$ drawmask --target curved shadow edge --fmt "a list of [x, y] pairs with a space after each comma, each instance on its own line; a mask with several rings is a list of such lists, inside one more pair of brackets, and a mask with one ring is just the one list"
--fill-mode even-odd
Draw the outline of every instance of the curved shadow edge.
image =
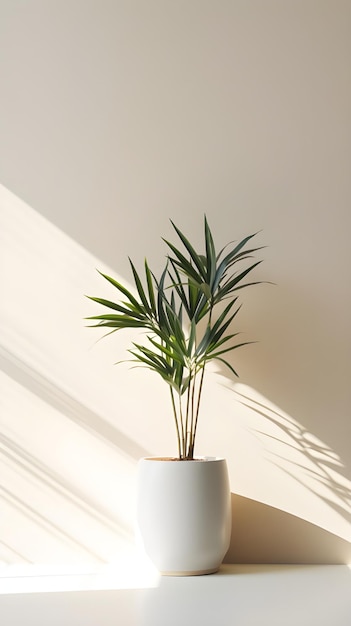
[[232, 532], [230, 546], [223, 563], [234, 563], [321, 564], [351, 564], [351, 543], [344, 539], [318, 526], [286, 512], [260, 502], [232, 493]]

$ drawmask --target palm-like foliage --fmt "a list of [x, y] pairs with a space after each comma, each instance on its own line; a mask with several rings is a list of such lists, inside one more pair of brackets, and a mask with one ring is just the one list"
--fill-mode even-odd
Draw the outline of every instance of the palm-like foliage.
[[[130, 259], [130, 263], [136, 290], [135, 294], [106, 274], [101, 275], [116, 288], [119, 296], [118, 302], [95, 297], [89, 298], [112, 311], [87, 318], [95, 322], [93, 326], [108, 328], [112, 332], [126, 328], [139, 328], [146, 331], [147, 344], [134, 343], [130, 350], [131, 360], [152, 370], [161, 376], [169, 386], [178, 444], [178, 455], [180, 459], [193, 459], [194, 447], [206, 364], [213, 359], [223, 362], [237, 377], [236, 372], [224, 355], [250, 342], [233, 342], [238, 333], [228, 332], [232, 322], [240, 308], [237, 292], [241, 289], [259, 282], [245, 282], [246, 277], [261, 261], [251, 262], [252, 257], [261, 248], [250, 248], [249, 244], [254, 235], [250, 235], [236, 244], [229, 244], [217, 254], [210, 227], [205, 216], [204, 224], [205, 254], [199, 254], [180, 230], [171, 222], [181, 244], [179, 248], [165, 240], [169, 250], [167, 261], [160, 278], [156, 279], [145, 260], [143, 281]], [[214, 312], [217, 307], [222, 309], [216, 318]], [[243, 267], [242, 262], [250, 262]]]

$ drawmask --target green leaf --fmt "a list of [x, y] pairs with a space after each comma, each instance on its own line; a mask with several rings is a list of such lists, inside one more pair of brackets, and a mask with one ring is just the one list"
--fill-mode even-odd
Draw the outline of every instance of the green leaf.
[[258, 261], [247, 268], [238, 275], [233, 278], [228, 280], [218, 291], [216, 297], [216, 302], [222, 300], [226, 296], [231, 293], [238, 288], [237, 285], [242, 281], [244, 277], [262, 262]]
[[223, 350], [216, 352], [212, 353], [211, 355], [211, 359], [217, 359], [219, 355], [232, 351], [241, 347], [255, 343], [256, 342], [250, 341], [246, 341], [248, 342], [243, 342], [239, 344], [236, 344]]
[[[118, 311], [123, 314], [117, 316], [116, 314], [110, 314], [110, 319], [115, 319], [132, 318], [141, 320], [145, 320], [145, 323], [148, 323], [148, 317], [141, 313], [118, 305], [115, 307], [110, 307]], [[109, 319], [105, 316], [108, 314], [102, 314], [94, 316], [90, 316], [84, 319]]]
[[98, 270], [99, 274], [103, 277], [122, 293], [127, 297], [130, 302], [134, 305], [136, 309], [140, 310], [140, 304], [136, 299], [131, 292], [120, 283], [111, 277], [103, 273]]
[[90, 316], [84, 319], [92, 320], [96, 320], [100, 319], [100, 320], [121, 321], [126, 321], [133, 320], [136, 318], [125, 316], [127, 315], [107, 314], [100, 314], [102, 315]]
[[177, 343], [172, 343], [174, 342], [169, 341], [166, 345], [161, 343], [156, 342], [153, 338], [149, 336], [148, 338], [152, 345], [156, 348], [162, 352], [173, 360], [178, 362], [184, 365], [184, 355], [182, 351], [179, 347]]
[[206, 279], [202, 272], [196, 272], [196, 270], [188, 259], [171, 243], [164, 239], [165, 242], [175, 255], [177, 259], [172, 259], [173, 263], [177, 265], [183, 274], [192, 278], [195, 282], [200, 282]]
[[221, 338], [223, 334], [230, 324], [238, 312], [240, 307], [228, 318], [229, 313], [236, 301], [236, 299], [229, 303], [218, 319], [212, 327], [208, 326], [205, 332], [203, 337], [198, 346], [196, 351], [196, 355], [199, 356], [207, 352], [210, 346], [217, 343]]
[[211, 299], [211, 291], [210, 286], [206, 283], [201, 283], [200, 288], [203, 293], [208, 301]]
[[159, 326], [162, 331], [171, 334], [171, 328], [169, 325], [168, 319], [165, 313], [164, 309], [164, 305], [166, 298], [164, 290], [164, 286], [165, 278], [168, 272], [168, 263], [167, 263], [161, 275], [160, 281], [157, 284], [157, 308], [158, 322]]
[[217, 350], [220, 346], [229, 341], [240, 334], [239, 332], [236, 332], [221, 338], [216, 342], [212, 342], [209, 346], [206, 352], [206, 354], [210, 355], [213, 351]]
[[164, 378], [169, 376], [169, 372], [163, 367], [158, 366], [157, 364], [142, 354], [138, 352], [136, 352], [132, 350], [128, 350], [128, 352], [134, 356], [136, 360], [141, 362], [145, 364], [150, 369], [154, 371], [160, 375]]
[[156, 310], [156, 306], [154, 290], [153, 281], [153, 277], [148, 265], [146, 258], [145, 260], [145, 271], [148, 290], [150, 305], [153, 314], [155, 317], [157, 312]]
[[166, 300], [165, 304], [165, 308], [171, 330], [171, 335], [174, 335], [179, 345], [185, 348], [186, 342], [184, 332], [178, 316]]
[[204, 221], [205, 229], [205, 239], [206, 255], [207, 277], [207, 282], [209, 286], [212, 285], [216, 271], [216, 254], [215, 247], [211, 231], [208, 224], [207, 220], [205, 215]]
[[89, 325], [89, 327], [106, 327], [119, 329], [128, 328], [141, 328], [145, 329], [145, 324], [143, 320], [139, 321], [131, 318], [127, 320], [124, 317], [122, 320], [108, 321], [102, 321], [98, 324]]
[[188, 240], [181, 231], [177, 227], [172, 220], [170, 220], [173, 227], [177, 233], [182, 242], [184, 246], [188, 252], [193, 262], [197, 268], [203, 280], [206, 280], [206, 269], [200, 257], [195, 250]]
[[166, 359], [160, 354], [156, 354], [143, 345], [137, 344], [133, 342], [133, 344], [143, 356], [149, 359], [150, 363], [154, 363], [158, 368], [164, 368], [166, 372], [171, 370], [170, 366]]
[[[228, 264], [240, 251], [250, 240], [258, 234], [258, 232], [256, 232], [246, 237], [242, 240], [229, 252], [225, 258], [225, 260], [226, 260]], [[225, 246], [221, 251], [217, 258], [217, 261], [221, 255], [224, 251], [227, 246]]]
[[191, 319], [190, 333], [188, 343], [188, 347], [187, 354], [188, 352], [188, 357], [191, 358], [196, 339], [196, 323], [195, 319]]
[[211, 334], [212, 330], [210, 326], [208, 325], [203, 335], [203, 336], [196, 349], [196, 356], [198, 356], [206, 351], [211, 342]]
[[171, 281], [171, 285], [175, 290], [179, 298], [181, 303], [182, 303], [186, 313], [190, 319], [191, 315], [191, 304], [186, 295], [183, 284], [176, 266], [173, 264], [173, 259], [169, 259], [176, 277], [175, 279], [172, 274], [169, 270], [168, 274]]
[[139, 276], [133, 263], [129, 257], [129, 260], [132, 270], [136, 287], [140, 298], [147, 312], [150, 314], [151, 312], [150, 306], [145, 294], [140, 277]]
[[240, 253], [236, 254], [232, 260], [228, 262], [228, 267], [229, 267], [238, 262], [242, 262], [242, 261], [247, 259], [248, 258], [253, 258], [254, 254], [258, 251], [263, 249], [267, 246], [261, 246], [259, 247], [253, 248], [246, 250], [242, 250]]
[[211, 284], [211, 289], [213, 296], [214, 296], [219, 285], [221, 280], [225, 277], [225, 273], [227, 269], [227, 264], [226, 260], [223, 260], [219, 265], [216, 270], [213, 280]]
[[237, 377], [238, 377], [238, 374], [229, 362], [224, 359], [218, 357], [215, 359], [221, 362], [227, 367], [228, 367], [233, 374]]
[[[88, 296], [86, 296], [87, 298], [104, 306], [118, 311], [122, 313], [130, 314], [130, 309], [127, 308], [122, 306], [121, 305], [108, 300], [96, 297]], [[138, 313], [139, 316], [142, 317], [142, 315]]]

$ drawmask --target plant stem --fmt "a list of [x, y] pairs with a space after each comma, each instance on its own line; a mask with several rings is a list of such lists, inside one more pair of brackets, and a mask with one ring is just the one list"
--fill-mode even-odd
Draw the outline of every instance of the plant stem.
[[[202, 369], [199, 387], [197, 397], [197, 403], [195, 421], [194, 427], [192, 428], [193, 436], [193, 441], [192, 446], [194, 450], [196, 433], [197, 429], [198, 419], [199, 415], [200, 403], [202, 395], [203, 384], [205, 371], [206, 361]], [[212, 326], [211, 325], [213, 309], [214, 305], [212, 300], [210, 304], [208, 323], [208, 327]]]
[[172, 403], [173, 413], [175, 421], [177, 438], [178, 446], [178, 454], [180, 459], [181, 459], [183, 455], [182, 453], [182, 449], [180, 433], [178, 421], [177, 416], [176, 405], [175, 407], [174, 393], [172, 387], [170, 387], [171, 399]]
[[188, 454], [189, 458], [193, 458], [194, 448], [194, 414], [195, 404], [196, 382], [196, 370], [195, 373], [193, 377], [193, 381], [191, 395], [191, 417], [190, 436], [190, 440], [188, 446]]
[[201, 375], [199, 388], [198, 395], [196, 413], [195, 422], [193, 430], [193, 442], [195, 442], [195, 438], [196, 434], [198, 419], [199, 415], [200, 403], [204, 378], [205, 370], [205, 366], [204, 364]]
[[185, 428], [185, 441], [184, 452], [185, 456], [187, 456], [188, 438], [189, 415], [190, 399], [191, 379], [191, 372], [189, 372], [190, 380], [190, 382], [187, 391], [186, 413]]
[[184, 430], [184, 422], [182, 404], [182, 400], [180, 392], [178, 393], [179, 409], [179, 418], [181, 431], [182, 439], [182, 458], [184, 457], [186, 450], [185, 451], [186, 439], [186, 434]]

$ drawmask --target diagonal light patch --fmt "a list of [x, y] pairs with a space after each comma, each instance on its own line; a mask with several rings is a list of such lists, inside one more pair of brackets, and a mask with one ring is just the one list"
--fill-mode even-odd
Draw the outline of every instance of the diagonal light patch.
[[130, 388], [128, 368], [121, 366], [117, 372], [111, 365], [130, 339], [128, 334], [110, 345], [100, 342], [97, 350], [90, 332], [84, 326], [83, 318], [93, 312], [92, 305], [83, 295], [88, 291], [95, 292], [100, 281], [94, 267], [109, 271], [94, 257], [6, 189], [0, 185], [0, 509], [2, 524], [0, 559], [3, 563], [87, 564], [116, 563], [134, 553], [135, 473], [137, 458], [149, 453], [129, 428], [135, 414], [141, 411], [142, 397]]

